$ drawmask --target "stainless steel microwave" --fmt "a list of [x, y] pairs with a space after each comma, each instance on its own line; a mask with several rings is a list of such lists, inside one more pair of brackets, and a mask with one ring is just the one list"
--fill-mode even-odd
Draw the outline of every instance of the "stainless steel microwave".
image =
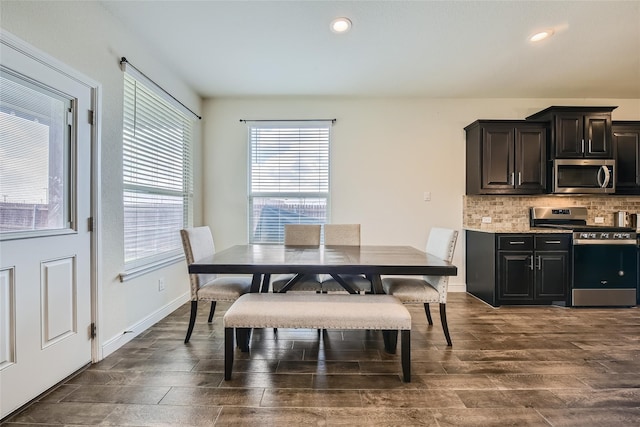
[[554, 159], [553, 164], [552, 177], [553, 193], [590, 194], [607, 194], [615, 192], [615, 160], [609, 159]]

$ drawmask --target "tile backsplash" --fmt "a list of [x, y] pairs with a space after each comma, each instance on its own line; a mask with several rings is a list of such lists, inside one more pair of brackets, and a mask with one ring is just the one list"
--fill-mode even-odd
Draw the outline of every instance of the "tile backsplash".
[[[587, 224], [595, 224], [595, 217], [604, 217], [604, 225], [614, 225], [614, 218], [615, 212], [623, 210], [632, 213], [640, 213], [640, 196], [589, 196], [585, 195], [575, 196], [518, 196], [464, 195], [463, 200], [463, 227], [469, 229], [506, 232], [526, 231], [529, 227], [530, 207], [563, 207], [582, 206], [588, 209]], [[491, 223], [482, 223], [482, 217], [491, 217]]]

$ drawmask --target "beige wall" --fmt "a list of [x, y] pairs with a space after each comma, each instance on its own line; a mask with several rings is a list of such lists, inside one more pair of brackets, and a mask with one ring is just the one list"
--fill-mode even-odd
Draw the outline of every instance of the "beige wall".
[[[437, 225], [461, 229], [463, 224], [463, 197], [465, 189], [465, 126], [477, 119], [521, 119], [551, 105], [618, 105], [612, 116], [617, 120], [640, 120], [640, 100], [586, 99], [481, 99], [370, 98], [310, 97], [282, 98], [257, 98], [209, 99], [204, 102], [205, 124], [204, 163], [205, 222], [212, 226], [219, 249], [247, 241], [247, 127], [239, 119], [281, 119], [336, 118], [331, 147], [331, 221], [362, 223], [362, 244], [400, 244], [424, 248], [429, 227]], [[452, 290], [464, 290], [464, 239], [461, 234], [453, 261], [459, 267], [459, 275], [450, 282]], [[425, 202], [422, 195], [426, 191], [431, 191], [431, 201]]]
[[[184, 261], [124, 283], [119, 282], [118, 276], [123, 270], [122, 141], [123, 74], [119, 67], [119, 59], [123, 56], [192, 109], [200, 111], [200, 98], [171, 72], [170, 62], [164, 62], [145, 46], [138, 37], [124, 28], [96, 2], [46, 1], [2, 1], [1, 27], [40, 50], [84, 74], [102, 85], [101, 126], [101, 211], [98, 218], [102, 233], [100, 256], [100, 291], [103, 303], [99, 309], [98, 329], [100, 344], [108, 344], [112, 351], [130, 337], [122, 335], [125, 330], [135, 329], [136, 325], [143, 325], [173, 302], [183, 301], [188, 293], [188, 280]], [[196, 221], [201, 221], [202, 205], [199, 193], [196, 198]], [[196, 154], [200, 152], [201, 132], [197, 122], [196, 137]], [[166, 290], [159, 293], [157, 282], [161, 276], [166, 280]], [[199, 163], [196, 168], [197, 188], [201, 188], [199, 180]]]

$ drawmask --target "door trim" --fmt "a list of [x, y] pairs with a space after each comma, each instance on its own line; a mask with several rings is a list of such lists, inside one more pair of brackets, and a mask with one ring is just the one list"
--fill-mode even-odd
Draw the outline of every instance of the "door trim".
[[[91, 321], [96, 324], [96, 335], [91, 344], [91, 358], [93, 363], [102, 360], [100, 327], [102, 316], [102, 289], [100, 276], [101, 268], [100, 244], [102, 235], [100, 218], [101, 206], [101, 158], [100, 154], [101, 140], [101, 118], [102, 88], [101, 84], [76, 70], [52, 56], [17, 37], [0, 27], [0, 44], [4, 45], [19, 52], [25, 56], [74, 80], [89, 88], [92, 94], [91, 107], [93, 118], [91, 144], [91, 205], [90, 209], [93, 220], [93, 231], [91, 235], [90, 273], [91, 277]], [[86, 219], [80, 218], [78, 226], [88, 226]]]

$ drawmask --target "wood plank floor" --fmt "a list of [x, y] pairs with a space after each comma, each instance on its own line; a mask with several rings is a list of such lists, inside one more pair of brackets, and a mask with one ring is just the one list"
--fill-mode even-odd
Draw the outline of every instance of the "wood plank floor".
[[8, 427], [35, 425], [202, 426], [390, 425], [473, 426], [640, 426], [640, 309], [575, 309], [556, 307], [512, 307], [492, 308], [463, 292], [449, 295], [448, 315], [453, 347], [447, 348], [436, 307], [432, 307], [434, 326], [428, 327], [422, 306], [409, 306], [413, 319], [412, 342], [412, 383], [401, 383], [399, 355], [386, 355], [379, 331], [330, 331], [320, 337], [316, 330], [279, 330], [276, 338], [272, 330], [254, 331], [250, 355], [237, 352], [232, 381], [223, 380], [223, 333], [221, 318], [228, 305], [219, 304], [213, 324], [206, 324], [208, 306], [202, 305], [190, 344], [183, 343], [190, 308], [187, 304], [102, 361], [86, 369], [2, 424]]

